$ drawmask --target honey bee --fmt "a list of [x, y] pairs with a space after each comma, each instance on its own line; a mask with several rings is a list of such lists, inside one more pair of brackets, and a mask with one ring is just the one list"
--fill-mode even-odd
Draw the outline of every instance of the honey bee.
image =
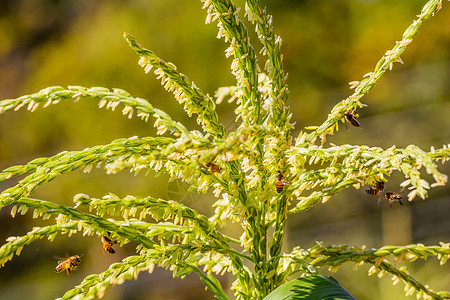
[[69, 276], [72, 270], [72, 269], [76, 268], [81, 261], [81, 256], [77, 255], [74, 255], [62, 261], [58, 261], [58, 264], [56, 268], [55, 267], [55, 272], [61, 272], [65, 270], [66, 270], [67, 276]]
[[380, 191], [378, 189], [374, 188], [370, 188], [366, 190], [367, 193], [371, 195], [377, 195]]
[[286, 184], [283, 174], [282, 175], [281, 171], [277, 171], [278, 175], [277, 174], [275, 184], [276, 190], [279, 194], [280, 193], [282, 192], [285, 186], [285, 182]]
[[117, 241], [113, 241], [105, 235], [102, 235], [102, 236], [101, 240], [103, 245], [103, 249], [109, 253], [114, 254], [115, 252], [115, 251], [112, 246], [117, 243]]
[[375, 195], [379, 194], [379, 202], [381, 198], [381, 193], [384, 189], [385, 184], [384, 182], [380, 180], [381, 181], [376, 181], [376, 182], [375, 186], [366, 190], [367, 193], [371, 195]]
[[210, 163], [206, 164], [206, 168], [207, 166], [213, 174], [221, 171], [221, 168], [219, 166], [212, 162], [208, 162]]
[[400, 205], [403, 205], [402, 200], [401, 202], [402, 197], [401, 195], [394, 192], [387, 192], [386, 191], [385, 196], [388, 201], [390, 206], [392, 207], [392, 203], [396, 201], [398, 201]]
[[358, 114], [356, 114], [351, 110], [347, 110], [349, 111], [344, 112], [344, 117], [346, 122], [345, 123], [348, 130], [348, 123], [349, 123], [355, 127], [360, 127], [360, 123], [357, 120]]

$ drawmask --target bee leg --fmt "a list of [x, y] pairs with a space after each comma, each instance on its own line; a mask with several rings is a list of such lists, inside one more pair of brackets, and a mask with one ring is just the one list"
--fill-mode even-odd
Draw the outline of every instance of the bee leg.
[[403, 205], [402, 201], [400, 199], [399, 201], [400, 205]]

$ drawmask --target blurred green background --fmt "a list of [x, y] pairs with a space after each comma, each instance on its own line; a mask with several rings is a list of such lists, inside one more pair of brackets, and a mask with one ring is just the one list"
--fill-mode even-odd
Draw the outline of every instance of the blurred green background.
[[[135, 96], [146, 99], [192, 129], [198, 128], [194, 119], [188, 117], [170, 94], [166, 93], [152, 74], [145, 75], [137, 63], [137, 57], [121, 36], [126, 31], [135, 36], [142, 45], [154, 51], [162, 58], [173, 63], [205, 92], [211, 95], [221, 86], [234, 85], [234, 79], [229, 71], [231, 60], [223, 56], [227, 45], [217, 38], [217, 25], [204, 25], [206, 12], [202, 10], [200, 1], [150, 0], [123, 1], [3, 0], [0, 4], [0, 99], [15, 98], [54, 85], [73, 85], [115, 87], [125, 89]], [[378, 59], [400, 39], [403, 32], [420, 11], [426, 1], [394, 0], [323, 0], [262, 1], [273, 15], [277, 33], [282, 37], [285, 69], [289, 73], [290, 105], [296, 125], [295, 137], [302, 127], [321, 124], [335, 103], [351, 94], [347, 83], [360, 78], [373, 69]], [[363, 129], [342, 129], [326, 141], [337, 144], [348, 143], [383, 147], [417, 145], [426, 150], [450, 143], [450, 4], [444, 1], [443, 9], [423, 26], [402, 57], [404, 65], [396, 64], [362, 100], [368, 107], [358, 111]], [[433, 189], [425, 202], [419, 199], [391, 208], [385, 203], [377, 205], [376, 200], [362, 190], [349, 189], [304, 214], [290, 217], [288, 224], [286, 251], [296, 246], [309, 247], [316, 241], [378, 247], [387, 244], [405, 245], [411, 243], [436, 244], [440, 241], [450, 242], [449, 190], [447, 186]], [[97, 102], [83, 100], [77, 103], [67, 102], [31, 113], [25, 110], [0, 115], [0, 169], [24, 163], [36, 157], [53, 155], [65, 150], [79, 150], [123, 137], [155, 135], [152, 123], [124, 117], [121, 113], [98, 109]], [[53, 243], [43, 240], [26, 247], [20, 255], [0, 269], [0, 299], [53, 299], [80, 282], [88, 274], [102, 272], [110, 264], [132, 254], [135, 244], [118, 248], [115, 255], [103, 254], [99, 239], [78, 234], [70, 238], [59, 235]], [[124, 196], [128, 194], [175, 198], [207, 214], [212, 213], [210, 196], [186, 195], [185, 188], [167, 182], [167, 177], [135, 176], [126, 172], [112, 176], [97, 168], [87, 175], [79, 171], [54, 180], [34, 193], [34, 197], [71, 205], [76, 193], [86, 193], [94, 197], [101, 197], [109, 192]], [[174, 299], [213, 299], [195, 275], [182, 280], [172, 279], [171, 273], [157, 268], [153, 274], [142, 274], [138, 279], [110, 289], [104, 298], [109, 300]], [[354, 273], [352, 265], [345, 265], [333, 276], [358, 299], [404, 299], [403, 285], [392, 286], [389, 275], [381, 279], [366, 276], [369, 267], [362, 266]], [[436, 290], [450, 289], [449, 265], [441, 267], [435, 259], [426, 263], [420, 262], [408, 266], [414, 276]], [[30, 214], [11, 219], [8, 208], [0, 211], [0, 240], [27, 233], [31, 228], [48, 222], [32, 219]], [[80, 268], [69, 277], [54, 272], [56, 261], [53, 256], [84, 254]], [[225, 126], [233, 129], [233, 104], [224, 103], [218, 106], [219, 116]], [[387, 184], [387, 189], [397, 191], [403, 176], [395, 172]], [[249, 25], [254, 47], [260, 49], [253, 28]], [[14, 185], [16, 180], [0, 183], [0, 190]], [[449, 164], [439, 167], [442, 172], [450, 174]], [[230, 283], [224, 276], [222, 283], [228, 287]]]

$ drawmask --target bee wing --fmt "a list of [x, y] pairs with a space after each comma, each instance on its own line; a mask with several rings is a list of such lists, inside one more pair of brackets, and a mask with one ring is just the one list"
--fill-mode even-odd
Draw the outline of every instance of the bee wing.
[[58, 264], [59, 264], [65, 261], [70, 257], [66, 256], [68, 257], [63, 257], [55, 256], [55, 255], [52, 257], [58, 260]]
[[[108, 238], [107, 241], [109, 241], [112, 245], [117, 244], [118, 244], [118, 242], [116, 238], [116, 237], [112, 237], [110, 231], [109, 234], [107, 238]], [[114, 240], [112, 239], [114, 238]]]
[[377, 204], [379, 205], [381, 201], [382, 197], [381, 199], [383, 193], [381, 191], [378, 196], [378, 200]]
[[352, 127], [359, 129], [363, 129], [363, 127], [362, 127], [360, 122], [355, 119], [355, 123], [358, 125], [351, 124], [354, 125]]

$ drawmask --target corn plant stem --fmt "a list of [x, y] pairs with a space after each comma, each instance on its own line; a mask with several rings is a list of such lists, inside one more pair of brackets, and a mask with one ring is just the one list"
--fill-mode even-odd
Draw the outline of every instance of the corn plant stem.
[[382, 58], [378, 61], [374, 70], [370, 73], [357, 85], [353, 94], [341, 102], [334, 106], [326, 121], [315, 130], [313, 132], [309, 133], [305, 140], [308, 143], [314, 143], [317, 137], [321, 136], [323, 137], [327, 134], [332, 132], [332, 128], [344, 117], [344, 112], [361, 105], [359, 99], [361, 98], [371, 90], [386, 71], [390, 69], [394, 63], [398, 61], [408, 45], [412, 42], [412, 38], [416, 35], [422, 23], [436, 14], [442, 6], [442, 0], [429, 0], [424, 6], [418, 18], [407, 28], [403, 34], [401, 41], [396, 42], [396, 45], [390, 50], [385, 53]]
[[[267, 258], [267, 232], [268, 228], [266, 225], [266, 219], [267, 209], [265, 201], [259, 201], [256, 212], [257, 216], [255, 219], [254, 236], [256, 243], [255, 252], [256, 250], [255, 261], [255, 270], [259, 286], [263, 287], [260, 292], [262, 297], [268, 294], [270, 290], [267, 283], [271, 281], [264, 278], [268, 271]], [[256, 141], [257, 145], [257, 150], [259, 155], [256, 156], [256, 162], [259, 173], [259, 188], [262, 194], [267, 185], [267, 169], [262, 161], [263, 149], [263, 139], [261, 137]]]
[[248, 226], [243, 227], [247, 235], [252, 238], [252, 244], [249, 250], [251, 261], [254, 264], [255, 272], [251, 277], [254, 284], [259, 290], [254, 292], [258, 295], [263, 287], [260, 284], [259, 276], [261, 275], [263, 263], [265, 263], [261, 259], [261, 253], [260, 249], [261, 245], [261, 237], [258, 231], [259, 219], [260, 215], [255, 207], [247, 207], [246, 219]]
[[[265, 65], [265, 68], [271, 80], [271, 96], [274, 100], [274, 104], [270, 108], [270, 113], [276, 126], [282, 126], [286, 132], [285, 137], [289, 136], [289, 128], [288, 124], [289, 114], [289, 110], [286, 104], [289, 93], [286, 82], [287, 77], [283, 72], [282, 57], [280, 52], [281, 44], [281, 40], [275, 35], [272, 24], [272, 17], [267, 15], [265, 11], [260, 6], [259, 1], [248, 0], [246, 4], [250, 21], [256, 23], [256, 29], [258, 37], [264, 46], [263, 52], [267, 53], [268, 59]], [[272, 240], [269, 252], [271, 257], [277, 257], [281, 252], [285, 227], [286, 214], [287, 208], [287, 197], [283, 195], [278, 203], [277, 201], [277, 208], [276, 221], [274, 229], [274, 236]], [[274, 275], [273, 277], [265, 281], [267, 288], [267, 292], [272, 290], [280, 283], [281, 276]], [[266, 274], [277, 269], [278, 263], [278, 259], [272, 259], [264, 269]], [[286, 147], [278, 147], [282, 151]], [[263, 228], [267, 229], [267, 225]], [[265, 210], [262, 214], [265, 215]]]
[[[275, 258], [270, 261], [269, 268], [270, 271], [277, 270], [279, 262], [279, 257], [281, 253], [285, 231], [286, 222], [287, 214], [287, 200], [288, 198], [286, 194], [282, 194], [277, 202], [277, 207], [276, 220], [274, 228], [274, 234], [273, 238], [271, 242], [270, 253], [271, 258]], [[275, 274], [272, 280], [269, 281], [270, 287], [270, 291], [274, 290], [281, 282], [283, 275], [279, 275]]]
[[250, 226], [253, 226], [252, 234], [254, 249], [253, 261], [255, 265], [255, 284], [258, 288], [257, 298], [262, 298], [268, 294], [267, 284], [264, 280], [265, 275], [267, 271], [266, 256], [267, 239], [266, 237], [267, 233], [264, 222], [263, 210], [259, 209], [255, 210], [256, 216], [253, 221], [250, 216], [249, 221]]
[[[247, 125], [260, 124], [262, 120], [260, 98], [260, 94], [258, 90], [257, 65], [256, 55], [254, 50], [250, 43], [247, 30], [237, 15], [238, 11], [232, 2], [227, 0], [221, 1], [212, 1], [211, 2], [212, 7], [216, 10], [218, 18], [226, 33], [225, 36], [231, 40], [234, 55], [243, 73], [236, 74], [239, 89], [244, 93], [241, 99], [242, 110], [239, 114], [243, 121]], [[255, 265], [255, 283], [258, 288], [255, 292], [257, 299], [268, 293], [264, 288], [264, 283], [263, 275], [266, 268], [265, 264], [266, 258], [266, 233], [263, 216], [259, 205], [247, 204], [247, 197], [244, 193], [245, 189], [242, 185], [244, 181], [236, 182], [238, 186], [241, 202], [248, 207], [246, 217], [250, 228], [245, 229], [253, 240], [253, 246], [250, 250], [250, 254]], [[259, 159], [262, 154], [262, 138], [255, 142]], [[243, 179], [238, 168], [235, 165], [232, 171], [232, 177], [239, 179]]]
[[[267, 262], [268, 257], [267, 253], [268, 239], [267, 237], [268, 233], [268, 228], [266, 219], [268, 207], [265, 201], [260, 201], [260, 211], [261, 211], [260, 215], [259, 228], [258, 226], [259, 231], [259, 235], [262, 236], [261, 241], [260, 248], [261, 254], [261, 258], [263, 262], [261, 270], [265, 273], [263, 277], [270, 271], [270, 266]], [[263, 190], [266, 185], [266, 176], [263, 176], [261, 184], [261, 190]], [[270, 288], [267, 282], [268, 281], [270, 282], [270, 280], [267, 280], [265, 286], [264, 293], [270, 293]], [[261, 171], [261, 175], [265, 173]]]
[[[268, 281], [264, 279], [265, 274], [267, 274], [267, 240], [266, 211], [266, 205], [264, 201], [260, 201], [256, 197], [256, 201], [249, 201], [249, 208], [247, 216], [247, 220], [250, 226], [245, 229], [253, 240], [253, 246], [250, 250], [255, 266], [255, 284], [259, 287], [257, 297], [267, 295], [269, 291], [266, 286]], [[263, 161], [264, 149], [264, 139], [261, 135], [257, 135], [251, 138], [251, 143], [253, 143], [255, 149], [255, 153], [253, 156], [254, 162], [259, 172], [257, 187], [262, 194], [267, 185], [267, 178], [268, 171]]]
[[[247, 193], [245, 189], [244, 183], [244, 179], [245, 175], [240, 169], [237, 163], [233, 161], [229, 163], [230, 167], [231, 179], [234, 180], [238, 188], [238, 197], [243, 205], [247, 207], [245, 214], [245, 218], [250, 226], [244, 228], [248, 235], [253, 238], [253, 246], [249, 249], [251, 261], [255, 264], [255, 270], [260, 270], [266, 260], [261, 258], [261, 253], [260, 249], [261, 241], [261, 237], [266, 235], [264, 234], [262, 235], [257, 231], [261, 229], [258, 225], [261, 216], [260, 211], [255, 207], [253, 203], [249, 203], [247, 197]], [[261, 287], [261, 282], [259, 279], [258, 274], [261, 275], [261, 272], [256, 271], [256, 275], [252, 275], [252, 280], [256, 286]], [[256, 297], [260, 298], [260, 291], [255, 291], [258, 296]], [[246, 282], [244, 286], [248, 286]], [[241, 282], [242, 285], [242, 279]]]

